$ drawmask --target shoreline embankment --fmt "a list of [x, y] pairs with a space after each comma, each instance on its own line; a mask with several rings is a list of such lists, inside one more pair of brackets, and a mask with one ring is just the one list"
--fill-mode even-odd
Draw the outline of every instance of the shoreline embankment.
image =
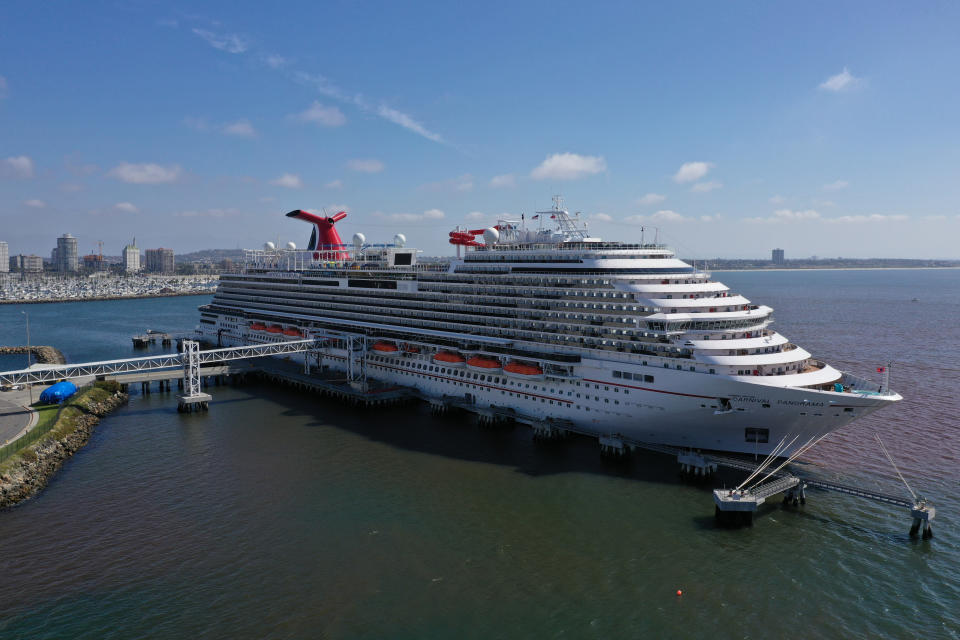
[[48, 433], [36, 442], [17, 451], [0, 464], [0, 509], [8, 509], [36, 495], [44, 488], [69, 458], [86, 445], [100, 419], [128, 401], [128, 396], [116, 382], [98, 382], [91, 386], [83, 389], [64, 403]]
[[210, 295], [214, 295], [214, 290], [207, 291], [180, 292], [168, 293], [144, 294], [103, 296], [72, 298], [56, 298], [33, 300], [0, 300], [0, 305], [7, 304], [39, 304], [69, 302], [91, 302], [117, 300], [157, 298]]

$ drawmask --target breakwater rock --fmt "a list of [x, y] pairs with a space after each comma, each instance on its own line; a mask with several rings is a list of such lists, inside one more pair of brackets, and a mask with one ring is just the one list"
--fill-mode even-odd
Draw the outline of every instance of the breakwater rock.
[[115, 386], [109, 387], [98, 386], [81, 392], [75, 399], [68, 402], [69, 412], [65, 409], [47, 438], [20, 451], [17, 456], [0, 475], [0, 509], [9, 508], [35, 495], [42, 490], [66, 461], [86, 444], [100, 419], [127, 401], [128, 395]]
[[51, 346], [0, 346], [0, 355], [11, 355], [32, 353], [38, 363], [49, 364], [66, 364], [66, 360], [62, 353], [57, 349]]

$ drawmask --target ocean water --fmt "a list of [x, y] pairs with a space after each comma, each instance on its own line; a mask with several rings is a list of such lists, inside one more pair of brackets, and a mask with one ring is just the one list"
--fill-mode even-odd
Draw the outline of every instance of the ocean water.
[[[179, 415], [173, 394], [138, 395], [99, 425], [88, 446], [71, 459], [40, 496], [0, 516], [0, 638], [521, 638], [856, 638], [960, 638], [960, 464], [960, 434], [955, 387], [960, 360], [960, 271], [729, 272], [715, 277], [777, 311], [777, 329], [819, 357], [863, 375], [890, 361], [892, 386], [906, 397], [900, 405], [865, 418], [819, 444], [803, 462], [812, 473], [906, 494], [872, 437], [879, 432], [913, 488], [937, 504], [933, 541], [909, 539], [910, 516], [898, 508], [810, 489], [806, 507], [767, 506], [748, 530], [715, 528], [710, 487], [680, 483], [673, 460], [639, 453], [626, 466], [603, 463], [595, 443], [582, 438], [547, 446], [532, 443], [528, 429], [482, 430], [463, 416], [434, 417], [418, 405], [378, 412], [354, 410], [323, 399], [265, 385], [210, 387], [215, 400], [207, 414]], [[129, 336], [149, 328], [177, 331], [193, 327], [203, 297], [0, 307], [0, 345], [24, 342], [22, 308], [30, 312], [32, 342], [59, 346], [72, 362], [133, 354]], [[738, 476], [725, 472], [716, 482], [734, 483]]]

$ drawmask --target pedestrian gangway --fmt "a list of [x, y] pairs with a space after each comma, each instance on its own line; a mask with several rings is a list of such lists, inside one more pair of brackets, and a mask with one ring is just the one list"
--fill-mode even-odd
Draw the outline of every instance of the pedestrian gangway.
[[13, 384], [37, 384], [50, 383], [66, 379], [154, 371], [178, 368], [186, 370], [192, 364], [198, 366], [229, 361], [312, 351], [320, 347], [320, 339], [309, 339], [232, 347], [200, 350], [196, 341], [184, 340], [184, 351], [180, 353], [157, 355], [123, 359], [60, 365], [43, 365], [21, 370], [0, 372], [0, 385]]

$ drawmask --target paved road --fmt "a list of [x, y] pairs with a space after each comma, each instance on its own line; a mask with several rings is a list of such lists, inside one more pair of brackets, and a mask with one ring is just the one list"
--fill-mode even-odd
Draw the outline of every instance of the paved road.
[[[31, 419], [31, 411], [9, 398], [0, 397], [0, 445], [1, 445], [12, 439], [20, 433], [29, 423]], [[24, 398], [24, 405], [28, 400]]]

